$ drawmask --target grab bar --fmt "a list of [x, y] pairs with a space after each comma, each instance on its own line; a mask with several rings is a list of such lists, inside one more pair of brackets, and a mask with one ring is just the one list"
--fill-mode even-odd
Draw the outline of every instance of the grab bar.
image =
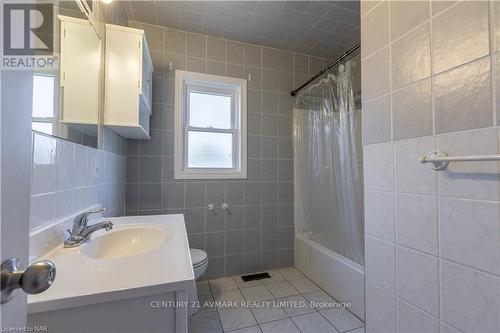
[[500, 161], [500, 155], [480, 155], [458, 156], [448, 156], [445, 152], [439, 151], [433, 151], [425, 156], [420, 158], [420, 163], [432, 163], [431, 168], [435, 170], [443, 170], [447, 168], [450, 162], [458, 162], [481, 161]]

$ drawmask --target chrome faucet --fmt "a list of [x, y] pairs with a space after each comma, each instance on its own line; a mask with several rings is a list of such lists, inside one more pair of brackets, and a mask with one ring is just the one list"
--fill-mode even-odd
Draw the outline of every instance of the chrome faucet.
[[88, 240], [92, 233], [101, 229], [108, 231], [112, 230], [114, 224], [110, 221], [106, 221], [95, 224], [91, 226], [87, 226], [89, 216], [94, 214], [101, 213], [107, 210], [104, 208], [98, 208], [100, 209], [91, 210], [84, 213], [77, 217], [75, 220], [71, 232], [68, 228], [69, 237], [64, 241], [64, 248], [76, 247], [84, 243]]

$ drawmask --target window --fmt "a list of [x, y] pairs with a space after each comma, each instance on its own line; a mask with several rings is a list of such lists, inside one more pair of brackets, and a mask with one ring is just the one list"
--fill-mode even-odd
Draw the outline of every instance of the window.
[[176, 124], [175, 129], [175, 179], [236, 178], [246, 178], [246, 80], [239, 79], [177, 70], [176, 74], [175, 99]]
[[33, 89], [32, 112], [32, 129], [46, 134], [53, 135], [54, 109], [54, 100], [55, 96], [54, 94], [55, 80], [54, 76], [42, 74], [34, 74], [33, 79]]

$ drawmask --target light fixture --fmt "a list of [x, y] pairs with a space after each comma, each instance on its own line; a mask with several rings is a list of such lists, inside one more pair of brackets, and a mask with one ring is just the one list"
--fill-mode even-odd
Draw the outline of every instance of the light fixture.
[[101, 0], [102, 3], [106, 4], [110, 4], [113, 0]]

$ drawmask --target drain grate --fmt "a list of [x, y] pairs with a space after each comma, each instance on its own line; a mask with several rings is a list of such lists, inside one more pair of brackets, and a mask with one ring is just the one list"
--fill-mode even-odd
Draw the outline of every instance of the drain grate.
[[266, 272], [261, 273], [253, 274], [241, 276], [241, 279], [245, 282], [253, 281], [258, 280], [270, 278], [272, 277]]

